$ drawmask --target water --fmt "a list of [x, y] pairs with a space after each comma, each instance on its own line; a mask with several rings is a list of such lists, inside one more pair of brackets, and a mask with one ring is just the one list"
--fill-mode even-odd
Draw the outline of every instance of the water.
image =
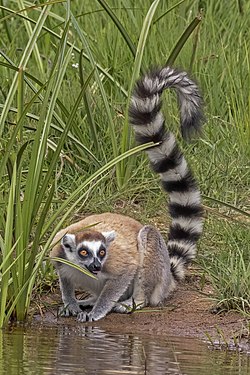
[[108, 332], [97, 327], [71, 326], [22, 328], [17, 327], [7, 331], [0, 331], [0, 375], [62, 375], [81, 374], [96, 375], [131, 374], [146, 375], [208, 375], [231, 375], [238, 374], [245, 375], [250, 374], [250, 357], [244, 354], [209, 349], [207, 344], [195, 339], [176, 337], [129, 334], [119, 334]]

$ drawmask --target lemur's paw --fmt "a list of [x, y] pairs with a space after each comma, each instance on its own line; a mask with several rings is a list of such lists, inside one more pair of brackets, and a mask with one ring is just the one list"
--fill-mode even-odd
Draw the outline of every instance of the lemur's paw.
[[92, 322], [97, 321], [104, 317], [106, 315], [104, 314], [99, 312], [95, 312], [91, 311], [89, 312], [81, 311], [77, 316], [77, 320], [80, 322]]
[[84, 311], [83, 311], [79, 313], [78, 313], [77, 317], [77, 321], [82, 322], [82, 323], [85, 322], [90, 322], [95, 321], [95, 320], [92, 315], [90, 311], [90, 313], [88, 313]]
[[113, 312], [122, 313], [131, 313], [144, 307], [146, 303], [142, 302], [137, 302], [132, 298], [127, 299], [127, 300], [119, 302], [116, 303], [112, 310]]
[[69, 305], [62, 306], [59, 308], [58, 315], [62, 317], [76, 316], [82, 311], [80, 307], [76, 304], [67, 304]]
[[132, 309], [132, 301], [128, 300], [127, 301], [121, 302], [115, 303], [117, 304], [113, 307], [112, 311], [118, 313], [130, 313]]

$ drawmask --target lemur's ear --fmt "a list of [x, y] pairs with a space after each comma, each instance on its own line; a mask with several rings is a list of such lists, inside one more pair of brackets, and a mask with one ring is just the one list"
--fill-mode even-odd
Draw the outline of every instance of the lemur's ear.
[[61, 240], [61, 244], [66, 251], [71, 251], [71, 253], [76, 246], [75, 237], [75, 235], [74, 234], [65, 234], [63, 238]]
[[114, 240], [116, 236], [116, 232], [113, 230], [114, 231], [102, 232], [103, 237], [104, 236], [105, 237], [107, 245], [108, 245]]

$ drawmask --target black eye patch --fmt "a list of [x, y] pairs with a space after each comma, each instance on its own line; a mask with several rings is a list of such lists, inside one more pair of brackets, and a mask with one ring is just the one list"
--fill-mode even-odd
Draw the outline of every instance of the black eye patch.
[[80, 255], [81, 257], [85, 258], [89, 256], [89, 252], [87, 248], [84, 247], [80, 247], [78, 250], [79, 257]]
[[98, 255], [100, 258], [104, 257], [106, 254], [106, 248], [103, 246], [101, 246], [99, 250]]

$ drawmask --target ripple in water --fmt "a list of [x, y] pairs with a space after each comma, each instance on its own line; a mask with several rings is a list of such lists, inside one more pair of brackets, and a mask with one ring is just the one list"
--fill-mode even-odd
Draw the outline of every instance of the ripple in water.
[[244, 375], [250, 373], [249, 356], [237, 353], [209, 350], [206, 344], [196, 339], [176, 337], [147, 336], [139, 334], [117, 334], [108, 332], [98, 328], [81, 325], [74, 326], [64, 326], [50, 328], [46, 327], [26, 328], [28, 329], [15, 328], [11, 331], [0, 331], [0, 375], [22, 375], [26, 374], [47, 375], [69, 375], [73, 374], [104, 375], [122, 374], [153, 375], [216, 375], [224, 374], [229, 375], [240, 374]]

